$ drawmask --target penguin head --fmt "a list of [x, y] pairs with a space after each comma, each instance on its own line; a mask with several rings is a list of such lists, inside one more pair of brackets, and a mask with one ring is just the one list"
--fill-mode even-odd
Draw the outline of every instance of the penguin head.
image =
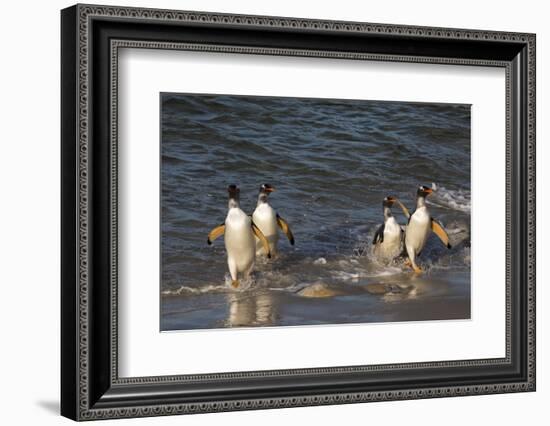
[[392, 196], [388, 196], [383, 199], [383, 207], [391, 208], [393, 205], [396, 199], [396, 198]]
[[232, 184], [228, 186], [228, 190], [229, 198], [232, 199], [238, 199], [240, 191], [240, 190], [237, 185]]
[[432, 193], [433, 191], [433, 189], [423, 185], [421, 185], [417, 190], [417, 197], [425, 197]]
[[275, 189], [275, 188], [269, 184], [265, 183], [266, 184], [262, 184], [260, 188], [260, 193], [268, 195], [266, 194], [268, 194], [276, 190]]

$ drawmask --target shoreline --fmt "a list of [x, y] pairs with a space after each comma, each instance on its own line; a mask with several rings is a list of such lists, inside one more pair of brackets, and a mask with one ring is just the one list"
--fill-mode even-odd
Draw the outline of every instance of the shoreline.
[[[439, 320], [466, 320], [471, 318], [470, 271], [440, 271], [430, 273], [428, 277], [418, 277], [402, 274], [397, 277], [382, 277], [378, 280], [351, 284], [345, 283], [304, 286], [305, 290], [314, 287], [310, 293], [282, 289], [254, 288], [244, 291], [219, 291], [196, 294], [161, 296], [160, 331], [252, 327], [301, 326], [364, 323], [380, 323]], [[327, 295], [327, 289], [332, 291]]]

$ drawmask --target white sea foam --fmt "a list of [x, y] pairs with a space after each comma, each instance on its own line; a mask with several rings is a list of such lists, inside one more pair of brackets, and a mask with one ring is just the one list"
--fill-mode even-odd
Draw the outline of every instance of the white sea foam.
[[452, 210], [470, 213], [471, 209], [471, 194], [469, 190], [463, 189], [449, 190], [442, 186], [438, 186], [436, 183], [432, 183], [432, 188], [434, 191], [431, 196], [427, 200], [428, 203]]
[[238, 292], [247, 290], [254, 286], [255, 280], [253, 276], [245, 279], [239, 279], [239, 288], [234, 288], [232, 285], [231, 275], [227, 274], [224, 277], [224, 284], [210, 284], [198, 287], [192, 287], [183, 285], [177, 288], [164, 290], [161, 294], [165, 296], [194, 295], [198, 295], [208, 293], [223, 293], [229, 291], [236, 291]]
[[378, 269], [378, 267], [374, 270], [370, 271], [363, 269], [357, 268], [351, 271], [346, 271], [342, 270], [332, 271], [331, 275], [336, 279], [347, 282], [357, 282], [362, 279], [375, 278], [390, 276], [403, 273], [403, 268], [395, 266], [380, 266]]
[[198, 287], [180, 286], [179, 288], [173, 289], [169, 289], [162, 291], [162, 295], [169, 296], [173, 296], [191, 294], [202, 294], [206, 293], [219, 292], [227, 290], [227, 285], [204, 285], [206, 286]]

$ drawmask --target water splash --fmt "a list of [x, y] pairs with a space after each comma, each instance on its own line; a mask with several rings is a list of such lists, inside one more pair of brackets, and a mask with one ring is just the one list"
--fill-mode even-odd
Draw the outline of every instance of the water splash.
[[434, 191], [431, 196], [427, 200], [428, 204], [436, 205], [436, 206], [465, 213], [471, 213], [471, 194], [469, 190], [461, 189], [450, 190], [442, 186], [438, 186], [436, 183], [432, 183], [432, 188]]

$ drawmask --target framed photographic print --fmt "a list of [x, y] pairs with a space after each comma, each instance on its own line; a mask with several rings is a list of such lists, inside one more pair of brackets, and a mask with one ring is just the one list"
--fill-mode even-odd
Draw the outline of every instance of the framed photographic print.
[[77, 5], [61, 11], [62, 47], [62, 414], [75, 420], [148, 416], [527, 391], [535, 391], [535, 39], [533, 34], [84, 5]]

